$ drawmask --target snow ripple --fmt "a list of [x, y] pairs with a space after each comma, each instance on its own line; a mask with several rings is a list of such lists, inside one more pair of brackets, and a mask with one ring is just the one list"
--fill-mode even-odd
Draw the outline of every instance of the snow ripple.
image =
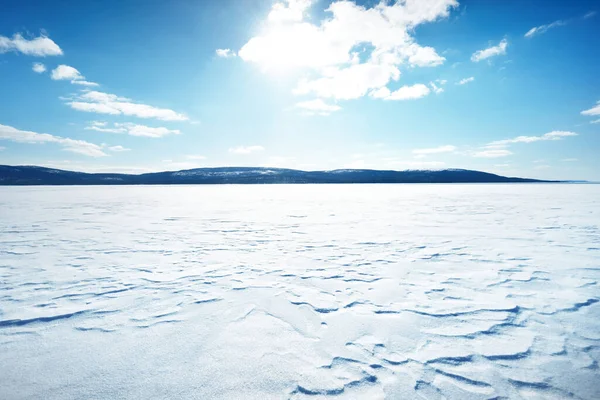
[[420, 399], [600, 399], [600, 249], [600, 186], [589, 185], [306, 185], [286, 186], [0, 188], [0, 398], [109, 398], [290, 399], [316, 398]]

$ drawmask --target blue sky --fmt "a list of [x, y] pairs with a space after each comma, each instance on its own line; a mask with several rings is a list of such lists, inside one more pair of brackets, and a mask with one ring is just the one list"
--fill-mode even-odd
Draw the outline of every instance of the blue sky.
[[600, 180], [600, 8], [597, 1], [513, 1], [408, 0], [399, 2], [281, 0], [211, 1], [32, 1], [4, 0], [0, 17], [0, 164], [31, 164], [83, 171], [140, 172], [212, 166], [266, 166], [304, 169], [367, 168], [402, 170], [420, 168], [469, 168], [502, 174], [543, 178]]

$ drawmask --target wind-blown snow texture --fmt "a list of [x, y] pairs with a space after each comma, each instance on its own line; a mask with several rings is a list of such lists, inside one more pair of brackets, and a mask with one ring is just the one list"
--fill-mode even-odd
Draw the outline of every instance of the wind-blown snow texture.
[[156, 399], [160, 398], [211, 399], [359, 398], [372, 399], [600, 399], [600, 229], [600, 185], [307, 185], [293, 186], [63, 187], [0, 188], [0, 399]]

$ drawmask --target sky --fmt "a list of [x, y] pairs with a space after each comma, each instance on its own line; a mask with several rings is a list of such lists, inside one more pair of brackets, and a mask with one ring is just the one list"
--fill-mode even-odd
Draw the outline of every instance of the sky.
[[532, 178], [600, 180], [600, 3], [595, 0], [562, 1], [532, 0], [481, 1], [449, 0], [349, 1], [293, 0], [148, 1], [4, 0], [0, 17], [0, 165], [35, 165], [89, 172], [118, 172], [137, 173], [219, 166], [258, 166], [318, 170], [362, 168], [395, 170], [461, 168]]

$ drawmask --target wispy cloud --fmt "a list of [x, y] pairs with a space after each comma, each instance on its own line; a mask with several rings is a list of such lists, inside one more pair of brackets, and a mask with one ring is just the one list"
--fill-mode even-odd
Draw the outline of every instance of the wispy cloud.
[[444, 88], [441, 88], [443, 87], [437, 85], [436, 82], [430, 82], [429, 84], [431, 88], [431, 89], [435, 94], [439, 94], [444, 92]]
[[456, 146], [449, 145], [446, 145], [437, 147], [433, 148], [429, 148], [419, 149], [412, 150], [412, 153], [416, 155], [441, 154], [439, 153], [450, 153], [456, 151]]
[[474, 62], [478, 62], [496, 56], [505, 55], [508, 46], [508, 42], [506, 39], [502, 39], [498, 45], [487, 48], [483, 50], [479, 50], [472, 55], [471, 60]]
[[99, 86], [99, 84], [94, 82], [83, 80], [74, 80], [70, 82], [73, 84], [87, 86], [91, 87], [95, 87]]
[[53, 143], [58, 144], [63, 147], [63, 150], [92, 157], [102, 157], [107, 155], [103, 150], [103, 146], [80, 140], [71, 139], [44, 133], [38, 133], [30, 131], [23, 131], [10, 126], [0, 125], [0, 139], [21, 143], [39, 144], [48, 143]]
[[537, 26], [532, 28], [526, 33], [525, 33], [524, 37], [528, 38], [545, 33], [550, 29], [566, 25], [569, 21], [558, 20], [549, 24]]
[[[596, 105], [593, 107], [587, 110], [582, 111], [581, 113], [582, 115], [591, 116], [595, 116], [600, 115], [600, 101], [598, 101]], [[596, 123], [597, 121], [593, 122]]]
[[40, 63], [33, 63], [32, 68], [33, 71], [40, 74], [45, 72], [46, 70], [46, 68], [44, 64]]
[[587, 13], [583, 16], [583, 19], [586, 19], [594, 17], [597, 13], [597, 11], [591, 11]]
[[86, 91], [74, 99], [70, 99], [65, 103], [75, 110], [104, 114], [133, 116], [141, 118], [153, 118], [166, 121], [184, 121], [189, 119], [184, 114], [178, 113], [170, 109], [159, 108], [144, 104], [139, 103], [135, 103], [130, 99], [107, 93], [95, 91]]
[[109, 150], [115, 152], [124, 152], [129, 151], [132, 149], [126, 148], [120, 145], [115, 145], [117, 146], [110, 146], [106, 148]]
[[176, 135], [181, 133], [179, 130], [162, 127], [151, 127], [143, 125], [131, 123], [113, 123], [111, 127], [107, 122], [91, 121], [88, 126], [83, 129], [107, 133], [124, 133], [133, 136], [155, 138], [160, 138], [171, 134]]
[[229, 153], [241, 155], [245, 155], [257, 152], [265, 151], [264, 147], [258, 145], [254, 145], [252, 146], [240, 146], [233, 148], [229, 148]]
[[464, 85], [468, 83], [472, 82], [476, 79], [473, 77], [468, 77], [463, 79], [456, 83], [459, 85]]
[[484, 146], [476, 150], [468, 151], [467, 154], [473, 157], [480, 158], [499, 158], [513, 155], [513, 152], [506, 148], [513, 144], [526, 143], [531, 143], [543, 141], [555, 141], [570, 137], [577, 136], [577, 133], [568, 131], [553, 131], [540, 136], [519, 136], [514, 138], [495, 141], [491, 142]]
[[12, 40], [11, 38], [0, 35], [0, 53], [4, 53], [10, 51], [19, 52], [26, 55], [43, 57], [48, 56], [56, 56], [64, 54], [61, 48], [56, 43], [46, 36], [42, 35], [36, 38], [30, 39], [25, 38], [20, 34], [18, 33], [13, 35]]
[[495, 141], [490, 143], [489, 146], [505, 146], [510, 144], [521, 143], [530, 143], [542, 141], [551, 141], [560, 140], [566, 137], [578, 136], [578, 134], [574, 132], [566, 131], [553, 131], [540, 136], [520, 136], [510, 139]]
[[378, 98], [386, 100], [412, 100], [421, 98], [426, 96], [430, 94], [431, 90], [427, 86], [423, 84], [415, 84], [411, 86], [405, 85], [392, 92], [387, 87], [383, 87], [375, 90], [370, 93], [370, 97]]
[[478, 158], [496, 158], [505, 157], [509, 156], [513, 154], [511, 151], [504, 149], [498, 149], [488, 148], [490, 149], [485, 149], [477, 151], [472, 153], [472, 156]]
[[564, 158], [566, 159], [562, 159], [559, 161], [564, 162], [575, 162], [580, 161], [576, 158]]
[[236, 53], [230, 49], [226, 48], [228, 49], [218, 49], [216, 50], [216, 54], [218, 57], [225, 58], [231, 58], [236, 56]]
[[315, 114], [327, 116], [336, 111], [341, 110], [341, 107], [336, 105], [327, 103], [321, 99], [316, 99], [314, 100], [299, 102], [295, 106], [308, 112], [308, 114]]

